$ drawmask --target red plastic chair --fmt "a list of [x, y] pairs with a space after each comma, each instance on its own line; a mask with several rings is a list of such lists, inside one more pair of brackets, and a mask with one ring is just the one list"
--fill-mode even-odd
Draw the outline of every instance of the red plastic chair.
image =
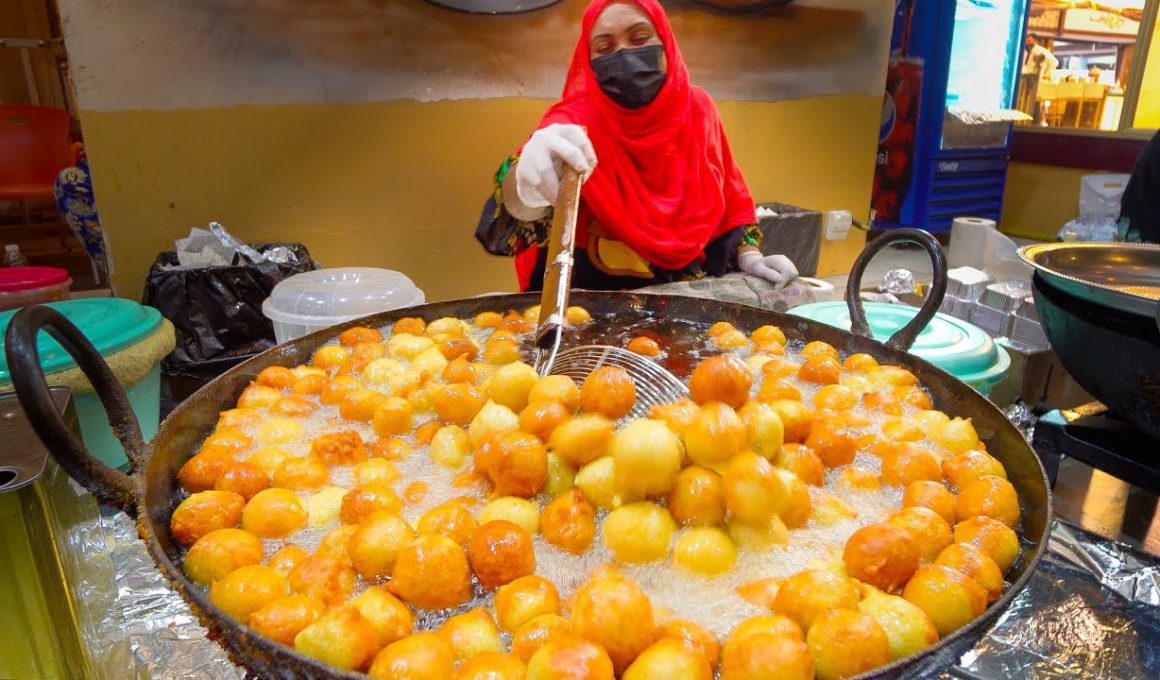
[[[0, 201], [15, 201], [20, 203], [26, 226], [32, 222], [26, 201], [54, 201], [54, 181], [62, 170], [76, 164], [76, 152], [70, 140], [72, 122], [70, 114], [65, 110], [36, 106], [0, 105]], [[67, 227], [62, 225], [62, 245], [67, 246]]]

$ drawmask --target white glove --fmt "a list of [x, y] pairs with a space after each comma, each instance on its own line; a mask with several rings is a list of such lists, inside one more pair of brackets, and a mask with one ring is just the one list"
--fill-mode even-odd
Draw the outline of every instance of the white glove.
[[595, 168], [597, 161], [595, 151], [583, 127], [571, 124], [552, 124], [536, 131], [524, 146], [516, 167], [516, 188], [520, 201], [529, 208], [541, 208], [555, 204], [558, 194], [562, 167], [565, 162], [585, 178]]
[[739, 267], [744, 273], [765, 279], [774, 284], [777, 289], [782, 288], [799, 275], [796, 267], [788, 257], [779, 254], [766, 256], [755, 250], [748, 250], [739, 254], [738, 262]]

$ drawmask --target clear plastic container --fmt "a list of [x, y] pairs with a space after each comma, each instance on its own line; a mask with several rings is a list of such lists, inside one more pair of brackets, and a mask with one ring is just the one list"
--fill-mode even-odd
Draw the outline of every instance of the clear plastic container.
[[277, 342], [281, 344], [325, 328], [366, 316], [425, 303], [425, 295], [406, 275], [396, 271], [374, 268], [347, 267], [307, 272], [293, 276], [278, 283], [262, 306], [263, 314], [272, 321]]
[[69, 299], [72, 281], [67, 270], [53, 267], [39, 267], [19, 266], [0, 268], [0, 311], [36, 304], [65, 300]]

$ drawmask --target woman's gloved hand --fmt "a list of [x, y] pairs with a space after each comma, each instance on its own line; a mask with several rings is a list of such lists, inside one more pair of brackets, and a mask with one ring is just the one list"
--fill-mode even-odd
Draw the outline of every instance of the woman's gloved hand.
[[582, 126], [571, 124], [552, 124], [536, 131], [524, 146], [515, 170], [517, 191], [520, 201], [529, 208], [542, 208], [555, 204], [559, 189], [560, 175], [564, 162], [585, 177], [595, 168], [597, 161], [593, 146]]
[[774, 284], [777, 289], [782, 288], [799, 275], [796, 267], [788, 257], [778, 254], [766, 256], [756, 250], [747, 250], [739, 254], [738, 259], [739, 268], [746, 274], [762, 278]]

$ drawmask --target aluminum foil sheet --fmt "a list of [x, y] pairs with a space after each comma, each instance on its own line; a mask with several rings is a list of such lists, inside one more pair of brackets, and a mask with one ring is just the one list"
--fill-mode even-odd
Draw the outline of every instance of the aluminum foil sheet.
[[885, 273], [879, 287], [879, 291], [896, 295], [903, 295], [914, 294], [916, 290], [916, 283], [914, 275], [910, 270], [900, 268], [891, 270]]

